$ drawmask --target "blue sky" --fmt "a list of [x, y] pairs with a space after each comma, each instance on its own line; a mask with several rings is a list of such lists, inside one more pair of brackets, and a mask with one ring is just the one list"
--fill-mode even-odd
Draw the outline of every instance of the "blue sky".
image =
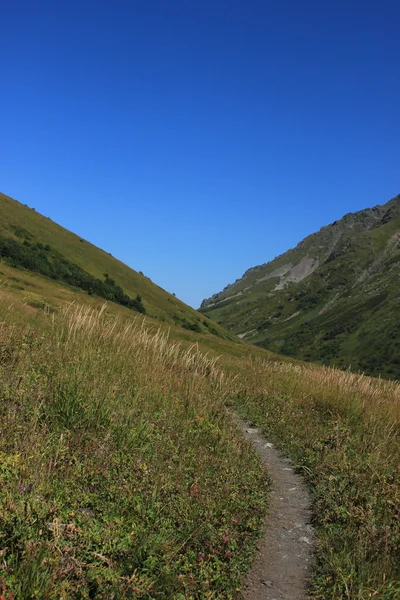
[[198, 0], [34, 1], [3, 0], [0, 11], [2, 26], [0, 117], [0, 190], [30, 206], [100, 246], [193, 306], [240, 276], [248, 268], [270, 260], [316, 230], [349, 212], [385, 202], [400, 192], [400, 46], [398, 41], [400, 5], [397, 1], [319, 1]]

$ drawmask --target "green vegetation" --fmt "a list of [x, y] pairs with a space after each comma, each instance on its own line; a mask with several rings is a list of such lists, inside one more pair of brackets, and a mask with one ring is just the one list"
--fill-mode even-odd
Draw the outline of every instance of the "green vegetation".
[[226, 416], [224, 404], [233, 405], [256, 424], [292, 458], [305, 477], [313, 495], [317, 541], [317, 564], [309, 592], [314, 598], [395, 600], [399, 592], [400, 498], [400, 454], [398, 442], [400, 388], [397, 384], [325, 368], [256, 357], [257, 349], [247, 348], [252, 357], [235, 357], [225, 348], [219, 364], [194, 347], [186, 349], [170, 340], [162, 330], [144, 328], [141, 316], [123, 322], [107, 316], [104, 309], [73, 307], [52, 315], [42, 313], [42, 327], [35, 329], [9, 323], [14, 316], [23, 314], [26, 307], [15, 302], [6, 313], [3, 301], [0, 334], [0, 377], [2, 383], [0, 461], [0, 590], [9, 598], [182, 598], [234, 598], [250, 559], [265, 508], [266, 482], [259, 463]]
[[251, 269], [232, 286], [203, 303], [201, 312], [236, 334], [245, 334], [244, 339], [272, 351], [297, 358], [393, 379], [400, 379], [400, 330], [398, 326], [398, 283], [400, 275], [400, 195], [385, 205], [349, 215], [307, 238], [295, 248], [267, 264]]
[[35, 244], [26, 240], [22, 243], [14, 240], [0, 237], [0, 259], [5, 259], [14, 267], [22, 267], [31, 271], [39, 273], [51, 278], [85, 290], [90, 294], [95, 294], [107, 300], [112, 301], [142, 313], [146, 312], [139, 294], [135, 299], [130, 298], [106, 273], [104, 282], [92, 276], [81, 268], [52, 250], [49, 244], [44, 245], [39, 242]]
[[0, 455], [0, 592], [6, 598], [30, 599], [91, 598], [233, 598], [243, 572], [248, 566], [265, 509], [266, 485], [264, 471], [225, 414], [222, 403], [226, 393], [223, 373], [215, 362], [194, 349], [188, 351], [173, 343], [161, 331], [149, 331], [136, 321], [123, 325], [96, 310], [72, 307], [56, 317], [51, 328], [42, 333], [3, 322], [0, 329], [1, 424]]
[[383, 600], [394, 600], [400, 597], [400, 450], [398, 437], [400, 421], [400, 386], [394, 383], [315, 366], [266, 361], [258, 359], [236, 366], [240, 373], [241, 388], [232, 398], [233, 405], [244, 415], [263, 428], [268, 438], [276, 442], [285, 454], [293, 458], [295, 466], [306, 479], [312, 494], [316, 535], [316, 568], [311, 583], [310, 596], [332, 600], [377, 598]]

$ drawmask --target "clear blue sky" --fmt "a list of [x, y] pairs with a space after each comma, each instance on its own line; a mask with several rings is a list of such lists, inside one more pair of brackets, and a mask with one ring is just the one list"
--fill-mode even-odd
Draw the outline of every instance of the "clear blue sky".
[[169, 0], [66, 0], [5, 0], [1, 1], [0, 190], [29, 205], [116, 256], [193, 306], [238, 277], [249, 267], [270, 260], [316, 230], [348, 212], [385, 202], [400, 191], [400, 3], [396, 0], [367, 1]]

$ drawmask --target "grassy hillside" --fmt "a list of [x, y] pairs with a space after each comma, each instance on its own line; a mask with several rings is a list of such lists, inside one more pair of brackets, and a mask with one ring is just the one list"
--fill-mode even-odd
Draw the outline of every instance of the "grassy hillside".
[[[261, 467], [224, 413], [224, 376], [214, 359], [209, 359], [194, 348], [186, 350], [169, 341], [165, 333], [147, 330], [140, 321], [119, 322], [89, 307], [70, 307], [54, 317], [47, 315], [50, 327], [34, 331], [8, 323], [11, 313], [3, 302], [0, 312], [0, 375], [2, 399], [0, 406], [0, 593], [6, 599], [135, 598], [232, 598], [240, 582], [240, 575], [248, 565], [265, 509], [267, 481]], [[14, 303], [13, 312], [21, 308]]]
[[[116, 286], [134, 303], [138, 296], [148, 316], [198, 332], [211, 333], [234, 340], [235, 338], [199, 315], [198, 313], [152, 282], [145, 276], [135, 271], [109, 254], [36, 212], [32, 209], [7, 196], [0, 194], [0, 271], [6, 272], [2, 267], [2, 263], [36, 272], [62, 282], [69, 283], [79, 290], [110, 300], [114, 299]], [[51, 287], [45, 286], [51, 301]], [[115, 285], [104, 285], [112, 280]], [[20, 278], [13, 273], [12, 277]]]
[[294, 464], [305, 476], [312, 492], [317, 542], [317, 563], [310, 590], [312, 597], [332, 600], [373, 598], [395, 600], [399, 593], [400, 502], [399, 385], [314, 366], [284, 362], [247, 346], [247, 356], [236, 356], [241, 346], [207, 335], [201, 344], [206, 350], [209, 338], [218, 341], [221, 357], [212, 359], [193, 346], [178, 345], [158, 328], [147, 328], [145, 318], [123, 309], [117, 314], [100, 311], [98, 305], [73, 305], [54, 313], [36, 309], [3, 290], [0, 311], [0, 376], [2, 400], [0, 407], [0, 592], [6, 599], [119, 598], [231, 599], [238, 597], [243, 572], [248, 568], [266, 505], [268, 483], [258, 461], [228, 419], [224, 405], [235, 406], [293, 458]]
[[398, 296], [400, 272], [400, 195], [384, 205], [349, 215], [307, 238], [296, 247], [268, 264], [251, 269], [239, 280], [222, 292], [203, 302], [201, 312], [248, 341], [273, 351], [311, 361], [364, 371], [371, 374], [400, 379], [400, 330], [398, 324], [399, 305]]

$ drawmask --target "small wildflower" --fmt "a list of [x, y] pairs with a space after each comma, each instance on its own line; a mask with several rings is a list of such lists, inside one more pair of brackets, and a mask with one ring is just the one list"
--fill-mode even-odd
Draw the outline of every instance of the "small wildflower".
[[28, 486], [26, 486], [22, 484], [20, 486], [20, 491], [25, 493], [30, 493], [32, 490], [34, 486], [34, 484], [33, 483], [29, 483]]

